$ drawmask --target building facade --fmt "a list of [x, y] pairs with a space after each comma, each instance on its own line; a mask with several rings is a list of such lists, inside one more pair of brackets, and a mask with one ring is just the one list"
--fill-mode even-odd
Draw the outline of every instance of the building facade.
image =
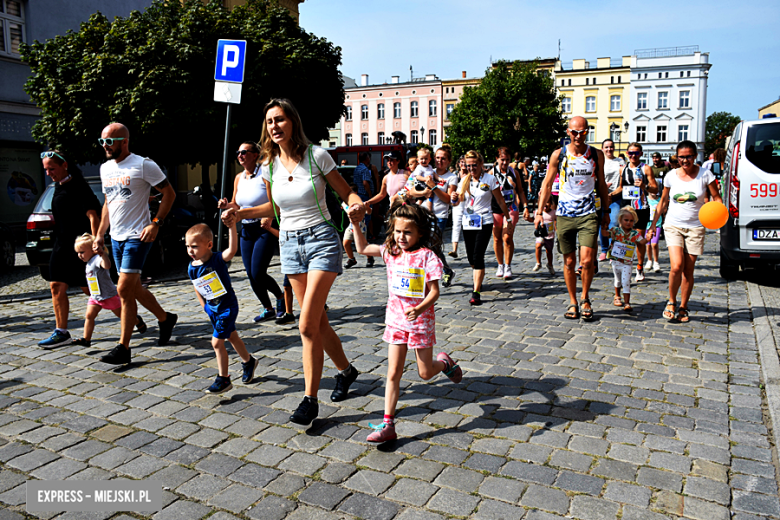
[[557, 90], [562, 97], [562, 111], [567, 120], [575, 116], [584, 116], [588, 121], [588, 143], [600, 149], [603, 141], [609, 138], [615, 142], [616, 155], [626, 150], [628, 133], [626, 125], [629, 119], [630, 79], [630, 55], [618, 59], [598, 58], [595, 62], [584, 59], [577, 59], [569, 63], [557, 62], [554, 72], [554, 79]]
[[709, 54], [699, 52], [698, 46], [640, 50], [631, 57], [631, 90], [629, 132], [630, 140], [643, 144], [645, 160], [658, 151], [665, 159], [676, 153], [676, 144], [683, 140], [693, 141], [698, 147], [700, 160], [704, 160], [704, 149], [706, 118], [707, 80], [710, 67]]
[[758, 119], [762, 119], [766, 115], [772, 114], [776, 117], [780, 116], [780, 99], [779, 99], [771, 103], [758, 109]]
[[348, 146], [367, 144], [383, 144], [392, 141], [392, 133], [398, 131], [403, 132], [406, 136], [407, 143], [423, 142], [432, 146], [440, 145], [442, 141], [443, 126], [442, 121], [442, 81], [433, 74], [407, 82], [401, 83], [398, 76], [393, 76], [391, 82], [377, 85], [369, 85], [368, 75], [363, 74], [359, 86], [345, 89], [345, 114], [341, 120], [341, 145]]
[[448, 129], [450, 125], [449, 116], [459, 101], [465, 87], [477, 87], [481, 82], [481, 78], [467, 78], [467, 71], [462, 71], [462, 78], [442, 80], [443, 98], [444, 109], [443, 116], [443, 135], [442, 142], [446, 142]]

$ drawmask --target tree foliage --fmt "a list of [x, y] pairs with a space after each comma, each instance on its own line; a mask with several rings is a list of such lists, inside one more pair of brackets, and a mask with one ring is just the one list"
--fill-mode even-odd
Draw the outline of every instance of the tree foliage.
[[495, 157], [498, 146], [508, 146], [513, 152], [520, 151], [528, 155], [547, 155], [559, 146], [557, 141], [565, 135], [566, 122], [560, 110], [560, 100], [555, 91], [553, 79], [537, 70], [537, 63], [503, 62], [488, 70], [478, 87], [465, 87], [460, 101], [449, 116], [451, 122], [446, 139], [458, 156], [472, 149], [479, 151], [489, 160]]
[[705, 140], [705, 156], [708, 155], [718, 148], [725, 148], [726, 138], [732, 135], [734, 129], [741, 120], [739, 116], [735, 116], [728, 112], [716, 112], [707, 117], [706, 123]]
[[33, 72], [24, 89], [41, 109], [41, 118], [32, 129], [36, 141], [63, 149], [78, 163], [101, 162], [104, 154], [96, 142], [103, 127], [111, 121], [123, 122], [131, 131], [132, 151], [152, 158], [162, 165], [221, 163], [227, 105], [213, 101], [216, 45], [218, 39], [247, 40], [247, 56], [241, 104], [234, 107], [230, 134], [232, 151], [244, 140], [259, 140], [263, 122], [262, 107], [271, 97], [286, 97], [292, 100], [301, 114], [308, 137], [314, 141], [327, 137], [327, 128], [335, 125], [343, 110], [343, 87], [339, 71], [342, 49], [301, 29], [284, 9], [266, 0], [251, 0], [231, 10], [224, 7], [222, 0], [155, 1], [147, 10], [110, 21], [98, 11], [78, 31], [23, 47], [23, 59], [29, 63]]

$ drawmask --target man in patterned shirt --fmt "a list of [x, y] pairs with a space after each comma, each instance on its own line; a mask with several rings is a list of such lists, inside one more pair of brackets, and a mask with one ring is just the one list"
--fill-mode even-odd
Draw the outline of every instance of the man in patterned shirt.
[[[539, 196], [539, 204], [535, 219], [535, 228], [542, 223], [542, 209], [549, 199], [554, 180], [560, 171], [559, 201], [556, 212], [557, 222], [558, 250], [564, 257], [564, 275], [571, 303], [564, 317], [571, 319], [579, 319], [581, 310], [583, 320], [593, 320], [593, 311], [588, 294], [594, 274], [595, 256], [599, 234], [599, 225], [596, 209], [594, 188], [597, 188], [603, 207], [608, 207], [610, 199], [609, 192], [604, 176], [604, 153], [586, 144], [589, 124], [585, 118], [577, 116], [570, 120], [567, 132], [572, 143], [553, 152]], [[577, 287], [576, 267], [577, 253], [577, 240], [579, 240], [580, 263], [582, 267], [582, 295], [578, 306], [576, 297]], [[601, 222], [604, 228], [609, 224], [609, 215], [606, 211]]]

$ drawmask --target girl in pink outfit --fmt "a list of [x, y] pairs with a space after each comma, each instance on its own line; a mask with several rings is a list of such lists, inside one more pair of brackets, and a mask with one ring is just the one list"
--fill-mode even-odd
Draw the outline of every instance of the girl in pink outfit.
[[415, 351], [420, 377], [427, 381], [442, 371], [454, 384], [462, 380], [462, 371], [449, 355], [443, 352], [433, 361], [432, 353], [435, 342], [435, 319], [433, 306], [439, 295], [439, 281], [442, 276], [442, 264], [430, 247], [435, 235], [431, 232], [436, 221], [432, 213], [411, 201], [407, 203], [405, 199], [397, 198], [391, 207], [386, 243], [381, 246], [369, 244], [358, 226], [354, 226], [355, 243], [358, 253], [369, 256], [381, 256], [386, 265], [389, 291], [383, 340], [388, 342], [388, 368], [384, 422], [378, 425], [369, 424], [375, 431], [368, 436], [367, 442], [384, 442], [396, 439], [394, 417], [400, 391], [400, 381], [403, 374], [407, 351], [410, 347]]

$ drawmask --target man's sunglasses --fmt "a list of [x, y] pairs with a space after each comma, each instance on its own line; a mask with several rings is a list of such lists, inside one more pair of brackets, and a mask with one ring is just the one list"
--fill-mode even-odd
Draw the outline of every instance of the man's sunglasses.
[[57, 153], [53, 151], [52, 151], [41, 152], [40, 157], [41, 159], [46, 158], [51, 158], [54, 156], [56, 156], [62, 160], [66, 162], [67, 162], [66, 159]]
[[588, 130], [579, 130], [569, 129], [569, 130], [575, 137], [582, 136], [588, 133]]
[[118, 141], [126, 139], [124, 138], [100, 138], [98, 139], [100, 146], [109, 145], [107, 146], [112, 146], [114, 143], [114, 141]]

